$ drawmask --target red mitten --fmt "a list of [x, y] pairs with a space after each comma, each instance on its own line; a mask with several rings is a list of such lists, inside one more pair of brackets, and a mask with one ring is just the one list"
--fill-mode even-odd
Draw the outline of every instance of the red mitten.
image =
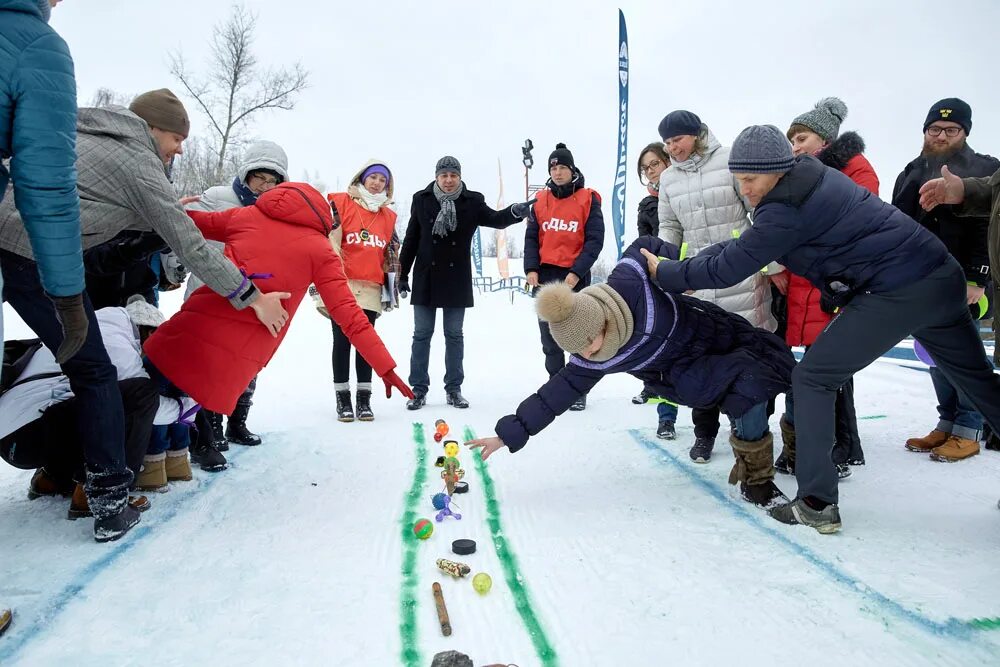
[[390, 399], [392, 392], [394, 386], [405, 397], [410, 399], [414, 398], [414, 394], [408, 385], [396, 374], [394, 370], [391, 370], [382, 377], [386, 390], [386, 397]]

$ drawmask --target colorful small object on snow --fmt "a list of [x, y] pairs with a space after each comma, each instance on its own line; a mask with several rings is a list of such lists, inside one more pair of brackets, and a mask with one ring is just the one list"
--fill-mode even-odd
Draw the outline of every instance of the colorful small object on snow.
[[447, 423], [442, 419], [438, 419], [435, 423], [435, 433], [433, 437], [436, 442], [440, 442], [449, 431], [449, 427]]
[[464, 481], [460, 481], [455, 484], [454, 494], [458, 494], [467, 493], [469, 489], [468, 483]]
[[918, 340], [914, 340], [914, 345], [913, 347], [915, 354], [919, 360], [931, 367], [935, 367], [936, 364], [932, 357]]
[[457, 442], [453, 440], [449, 440], [445, 442], [444, 449], [446, 457], [456, 458], [460, 450], [459, 446]]
[[464, 477], [465, 471], [460, 468], [460, 464], [457, 458], [448, 456], [445, 460], [441, 476], [445, 483], [448, 496], [453, 495], [456, 483]]
[[433, 534], [433, 523], [427, 519], [420, 519], [414, 524], [413, 529], [414, 535], [421, 540], [426, 540]]
[[472, 586], [477, 593], [484, 595], [490, 591], [492, 587], [492, 579], [487, 573], [477, 573], [472, 580]]
[[448, 498], [447, 494], [443, 493], [436, 493], [432, 498], [432, 503], [435, 509], [440, 510], [444, 509], [446, 507]]
[[450, 516], [461, 521], [462, 515], [453, 511], [450, 507], [451, 501], [450, 495], [441, 493], [435, 495], [433, 501], [437, 509], [439, 500], [441, 504], [440, 510], [435, 517], [436, 522], [441, 522], [446, 517]]
[[463, 577], [471, 573], [471, 567], [466, 564], [449, 560], [447, 559], [439, 558], [436, 562], [437, 567], [444, 572], [454, 577], [459, 578]]

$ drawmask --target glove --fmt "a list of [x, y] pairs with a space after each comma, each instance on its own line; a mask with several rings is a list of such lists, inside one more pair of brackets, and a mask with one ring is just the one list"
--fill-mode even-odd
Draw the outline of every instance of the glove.
[[187, 270], [176, 254], [171, 251], [161, 253], [161, 260], [162, 274], [166, 281], [172, 285], [181, 285], [187, 277]]
[[55, 307], [56, 316], [63, 330], [63, 340], [55, 354], [56, 362], [61, 365], [73, 357], [82, 347], [86, 341], [89, 327], [89, 320], [84, 306], [82, 293], [76, 295], [64, 297], [57, 297], [49, 296]]
[[528, 216], [531, 206], [538, 200], [534, 198], [526, 202], [515, 204], [511, 206], [511, 213], [515, 218], [522, 219]]
[[119, 245], [119, 251], [122, 257], [134, 261], [143, 261], [147, 259], [156, 252], [163, 251], [167, 246], [165, 241], [155, 233], [149, 232], [147, 233], [141, 233], [133, 238], [126, 240]]
[[414, 394], [408, 385], [396, 374], [394, 370], [391, 370], [381, 377], [386, 387], [386, 397], [391, 399], [392, 388], [396, 387], [403, 396], [410, 399], [414, 398]]
[[399, 294], [401, 298], [407, 298], [411, 291], [409, 283], [407, 277], [401, 277], [398, 283], [398, 288]]

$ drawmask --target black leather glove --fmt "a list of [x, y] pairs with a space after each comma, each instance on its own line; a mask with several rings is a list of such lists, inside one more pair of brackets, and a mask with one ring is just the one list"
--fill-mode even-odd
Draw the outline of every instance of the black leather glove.
[[511, 207], [512, 214], [515, 218], [522, 219], [528, 216], [531, 206], [538, 200], [534, 198], [526, 202], [514, 204]]
[[408, 279], [407, 277], [402, 277], [398, 283], [398, 291], [401, 298], [407, 298], [411, 291]]
[[73, 296], [61, 297], [49, 297], [55, 306], [56, 316], [63, 329], [63, 340], [55, 354], [56, 362], [61, 365], [74, 356], [86, 342], [89, 326], [89, 321], [83, 303], [82, 293]]

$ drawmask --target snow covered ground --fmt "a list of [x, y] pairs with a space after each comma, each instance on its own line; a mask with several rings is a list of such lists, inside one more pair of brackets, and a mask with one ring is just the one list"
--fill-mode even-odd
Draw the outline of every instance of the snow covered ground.
[[[66, 521], [67, 501], [25, 498], [30, 473], [0, 465], [0, 604], [15, 607], [15, 623], [0, 641], [0, 665], [359, 665], [428, 665], [434, 652], [453, 648], [472, 655], [476, 664], [595, 666], [640, 665], [1000, 665], [1000, 629], [980, 628], [971, 621], [999, 617], [1000, 455], [987, 451], [968, 461], [946, 466], [902, 449], [906, 437], [927, 432], [935, 423], [933, 392], [926, 372], [880, 362], [857, 377], [857, 405], [868, 464], [842, 483], [843, 532], [832, 537], [778, 524], [741, 501], [726, 483], [731, 457], [723, 442], [709, 465], [692, 464], [685, 453], [693, 437], [689, 411], [682, 409], [677, 442], [656, 441], [654, 409], [629, 403], [640, 384], [627, 376], [609, 378], [593, 391], [587, 412], [567, 414], [515, 456], [501, 451], [484, 466], [462, 453], [470, 494], [456, 497], [463, 520], [445, 520], [425, 543], [409, 534], [412, 517], [433, 517], [430, 496], [441, 488], [433, 462], [441, 447], [431, 440], [434, 419], [445, 418], [455, 432], [491, 433], [493, 423], [544, 380], [544, 372], [530, 299], [500, 293], [480, 298], [466, 318], [466, 412], [446, 407], [441, 389], [443, 338], [434, 340], [430, 405], [419, 413], [406, 412], [399, 397], [376, 400], [374, 424], [340, 424], [334, 420], [328, 323], [304, 303], [281, 350], [261, 377], [250, 424], [265, 436], [262, 447], [230, 449], [231, 468], [215, 475], [195, 470], [196, 479], [155, 496], [139, 527], [120, 543], [94, 544], [89, 521]], [[407, 308], [380, 319], [378, 328], [405, 372], [413, 319]], [[462, 561], [493, 576], [493, 591], [480, 597], [467, 579], [454, 581], [434, 568], [440, 556]], [[430, 590], [440, 580], [455, 632], [446, 639], [440, 631]], [[463, 558], [449, 554], [451, 539], [476, 538], [478, 553]], [[7, 337], [28, 335], [8, 309]], [[795, 480], [779, 475], [778, 484], [791, 496]], [[165, 309], [178, 306], [172, 293]]]

